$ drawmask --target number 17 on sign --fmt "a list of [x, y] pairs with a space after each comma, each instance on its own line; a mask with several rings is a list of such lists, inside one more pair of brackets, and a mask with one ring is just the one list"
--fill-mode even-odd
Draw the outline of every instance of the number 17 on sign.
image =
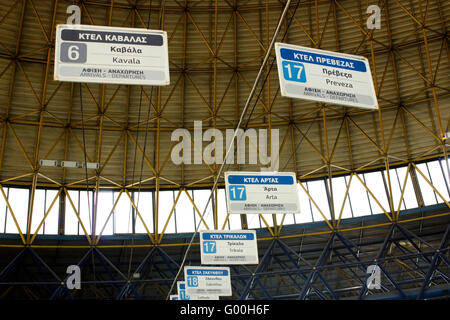
[[229, 187], [230, 196], [230, 200], [236, 201], [243, 201], [247, 200], [246, 194], [246, 190], [245, 186], [241, 185], [234, 185]]
[[204, 241], [203, 244], [203, 252], [207, 254], [212, 254], [216, 253], [216, 242], [214, 241]]
[[306, 77], [305, 73], [304, 66], [303, 64], [289, 61], [284, 61], [282, 62], [283, 70], [283, 74], [285, 79], [291, 81], [302, 82], [306, 82]]

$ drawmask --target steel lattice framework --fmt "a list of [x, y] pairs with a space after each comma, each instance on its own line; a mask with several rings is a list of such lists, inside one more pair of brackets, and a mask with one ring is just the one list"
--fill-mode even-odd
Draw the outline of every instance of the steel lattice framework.
[[[223, 177], [217, 177], [219, 165], [174, 165], [169, 158], [176, 142], [171, 141], [171, 131], [180, 128], [193, 129], [194, 120], [202, 120], [203, 129], [234, 129], [270, 41], [285, 1], [281, 0], [169, 1], [126, 0], [70, 1], [0, 0], [0, 190], [17, 228], [17, 235], [5, 236], [0, 245], [0, 298], [60, 299], [73, 298], [161, 299], [166, 296], [187, 246], [189, 235], [171, 235], [164, 232], [181, 195], [186, 195], [199, 216], [203, 210], [187, 191], [191, 189], [211, 189], [216, 178], [223, 187]], [[437, 0], [381, 0], [377, 1], [313, 0], [292, 3], [283, 25], [284, 42], [365, 56], [369, 59], [380, 109], [373, 111], [281, 98], [276, 71], [268, 63], [245, 128], [280, 129], [280, 171], [295, 171], [300, 186], [325, 222], [308, 225], [287, 226], [274, 214], [270, 224], [260, 215], [267, 228], [258, 231], [260, 263], [257, 267], [233, 267], [234, 299], [266, 299], [424, 298], [447, 295], [449, 287], [449, 197], [436, 188], [418, 164], [428, 160], [444, 159], [444, 173], [450, 182], [447, 133], [450, 129], [450, 52], [448, 34], [450, 2]], [[52, 80], [56, 25], [67, 21], [66, 7], [73, 3], [81, 7], [83, 24], [159, 29], [160, 24], [168, 33], [171, 82], [169, 87], [153, 87], [65, 83]], [[102, 189], [119, 191], [112, 210], [122, 198], [130, 203], [146, 231], [144, 235], [106, 236], [96, 232], [96, 202], [92, 206], [92, 231], [88, 229], [68, 191], [92, 190], [95, 197]], [[382, 214], [365, 218], [342, 219], [346, 198], [352, 185], [359, 184], [382, 209]], [[21, 227], [14, 216], [15, 204], [8, 200], [5, 187], [24, 187], [30, 190], [27, 225]], [[37, 228], [32, 229], [35, 192], [41, 188], [58, 190]], [[83, 160], [101, 163], [99, 170], [80, 170], [40, 167], [39, 159]], [[389, 205], [384, 208], [362, 176], [365, 172], [384, 171], [383, 182]], [[387, 282], [378, 295], [367, 295], [366, 270], [369, 264], [379, 265]], [[83, 290], [72, 292], [64, 287], [65, 269], [70, 263], [83, 266]], [[59, 201], [59, 236], [38, 236], [39, 232], [52, 206]], [[64, 218], [66, 205], [71, 205], [85, 236], [64, 236]], [[367, 30], [367, 6], [376, 3], [381, 9], [382, 29]], [[412, 183], [419, 208], [408, 210], [399, 209], [408, 179]], [[390, 168], [407, 167], [399, 200], [394, 195]], [[316, 199], [307, 189], [305, 182], [320, 178], [326, 183], [327, 199]], [[423, 178], [443, 204], [426, 207], [418, 181]], [[175, 190], [176, 197], [168, 217], [162, 219], [160, 193], [164, 190]], [[153, 208], [141, 213], [133, 195], [144, 190], [152, 190]], [[218, 215], [217, 190], [213, 190], [212, 229], [223, 229], [228, 218]], [[332, 178], [346, 175], [348, 182], [343, 200], [334, 196]], [[260, 170], [254, 165], [229, 165], [228, 170]], [[199, 263], [199, 248], [193, 248], [188, 263]], [[148, 227], [142, 217], [148, 213], [152, 216], [153, 228]], [[140, 279], [133, 279], [130, 270], [140, 274]], [[133, 251], [129, 262], [121, 256]], [[247, 228], [246, 216], [242, 216], [242, 227]], [[323, 206], [329, 206], [330, 214], [326, 214]]]

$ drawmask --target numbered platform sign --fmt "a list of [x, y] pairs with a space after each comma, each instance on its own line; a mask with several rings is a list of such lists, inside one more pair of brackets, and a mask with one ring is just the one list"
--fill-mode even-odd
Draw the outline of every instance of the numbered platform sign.
[[177, 282], [178, 300], [190, 300], [190, 296], [186, 295], [185, 284], [185, 282], [183, 281], [179, 281]]
[[379, 109], [369, 63], [366, 57], [328, 51], [281, 43], [275, 44], [281, 96], [322, 102], [327, 103], [367, 109]]
[[199, 296], [200, 295], [231, 296], [232, 295], [230, 271], [229, 267], [214, 267], [192, 266], [184, 266], [184, 273], [186, 288], [186, 294]]
[[258, 252], [256, 234], [255, 230], [220, 231], [208, 231], [202, 230], [200, 233], [201, 259], [201, 264], [214, 265], [222, 265], [227, 264], [231, 265], [244, 264], [258, 264]]
[[300, 209], [297, 185], [295, 173], [267, 172], [226, 172], [225, 177], [226, 197], [228, 210], [230, 214], [259, 214], [263, 213], [276, 214], [300, 213]]
[[83, 82], [164, 86], [170, 84], [167, 36], [166, 31], [135, 28], [124, 28], [84, 25], [58, 25], [56, 31], [54, 79], [60, 81]]

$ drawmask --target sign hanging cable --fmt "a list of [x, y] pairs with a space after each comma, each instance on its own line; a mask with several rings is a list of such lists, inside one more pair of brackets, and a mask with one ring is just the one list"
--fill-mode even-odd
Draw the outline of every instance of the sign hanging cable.
[[[263, 73], [273, 47], [281, 28], [282, 24], [290, 6], [291, 0], [288, 0], [285, 5], [282, 13], [280, 17], [275, 31], [273, 35], [269, 46], [267, 49], [265, 56], [255, 80], [254, 84], [245, 104], [231, 141], [234, 141], [243, 122], [251, 101], [255, 95], [256, 89]], [[218, 183], [220, 177], [222, 173], [228, 157], [234, 144], [230, 144], [225, 155], [224, 160], [219, 169], [214, 182], [211, 192], [200, 219], [191, 238], [177, 273], [169, 290], [166, 300], [170, 300], [170, 295], [182, 270], [196, 234], [205, 214]], [[300, 2], [300, 0], [298, 0], [294, 11], [288, 24], [287, 28], [288, 30]], [[286, 35], [286, 32], [283, 37]]]
[[[93, 216], [91, 220], [91, 205], [89, 197], [89, 183], [87, 163], [87, 157], [86, 140], [85, 135], [84, 116], [84, 112], [82, 94], [82, 85], [80, 82], [79, 87], [79, 94], [80, 104], [81, 120], [82, 132], [83, 148], [85, 173], [86, 185], [86, 194], [88, 210], [88, 214], [91, 232], [91, 236], [87, 235], [89, 237], [93, 240], [94, 233], [92, 221], [93, 220]], [[91, 253], [93, 273], [94, 281], [95, 279], [95, 270], [94, 253], [92, 249]], [[94, 215], [94, 210], [92, 210], [92, 215]], [[79, 204], [79, 209], [82, 206]], [[79, 198], [79, 202], [81, 202], [80, 197]]]
[[[145, 156], [147, 147], [147, 141], [149, 125], [152, 105], [152, 99], [154, 90], [154, 86], [151, 86], [149, 98], [149, 103], [146, 120], [145, 121], [146, 124], [142, 154], [139, 178], [136, 206], [136, 210], [138, 210], [139, 206], [140, 195], [142, 183], [143, 169], [143, 165], [145, 160]], [[135, 234], [136, 219], [136, 215], [133, 214], [132, 219], [133, 228], [132, 233], [132, 244], [130, 250], [130, 256], [127, 276], [129, 281], [130, 279], [131, 267], [133, 255], [133, 249]], [[165, 5], [165, 0], [163, 0], [160, 7], [159, 28], [160, 30], [162, 27]], [[150, 0], [149, 5], [149, 11], [148, 15], [147, 28], [150, 29], [151, 15], [152, 5], [152, 1]], [[141, 108], [142, 96], [143, 88], [141, 87], [139, 107], [139, 112], [138, 127], [139, 129]], [[134, 183], [134, 171], [136, 162], [134, 160], [133, 171], [133, 180], [131, 185], [135, 184]], [[135, 153], [137, 146], [138, 140], [137, 139], [136, 144]], [[133, 193], [133, 201], [134, 199], [134, 191]], [[136, 161], [136, 153], [135, 155], [135, 159]]]

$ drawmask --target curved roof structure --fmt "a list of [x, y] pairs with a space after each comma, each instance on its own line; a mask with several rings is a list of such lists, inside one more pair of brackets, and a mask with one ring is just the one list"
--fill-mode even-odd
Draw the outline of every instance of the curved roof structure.
[[[167, 279], [157, 284], [167, 286], [172, 268], [180, 264], [193, 227], [200, 220], [170, 222], [188, 206], [196, 220], [206, 211], [206, 200], [216, 179], [220, 188], [224, 185], [219, 163], [175, 164], [171, 155], [178, 142], [171, 137], [176, 129], [187, 129], [194, 136], [195, 121], [201, 121], [202, 130], [217, 129], [223, 133], [224, 155], [226, 132], [235, 129], [253, 86], [255, 93], [244, 116], [242, 130], [279, 129], [279, 171], [296, 172], [303, 208], [312, 216], [310, 220], [279, 215], [229, 217], [223, 201], [223, 189], [212, 191], [211, 215], [202, 227], [209, 229], [258, 228], [262, 237], [260, 255], [268, 251], [286, 273], [265, 282], [268, 291], [242, 286], [235, 298], [337, 298], [356, 298], [359, 294], [352, 290], [334, 291], [308, 277], [311, 266], [325, 264], [321, 257], [331, 254], [328, 265], [335, 266], [326, 280], [340, 286], [340, 275], [348, 282], [360, 282], [365, 270], [344, 269], [359, 249], [366, 251], [370, 259], [397, 251], [400, 263], [395, 267], [401, 279], [407, 271], [413, 274], [405, 283], [399, 294], [420, 289], [434, 254], [422, 252], [423, 247], [448, 249], [450, 168], [448, 162], [450, 122], [450, 55], [448, 37], [450, 2], [438, 0], [420, 1], [377, 1], [381, 22], [380, 29], [368, 29], [368, 1], [323, 0], [292, 1], [275, 41], [367, 57], [370, 64], [379, 110], [370, 110], [281, 97], [274, 49], [270, 53], [259, 83], [255, 81], [286, 2], [282, 0], [212, 1], [85, 0], [81, 1], [46, 0], [0, 1], [0, 184], [5, 215], [2, 228], [5, 255], [0, 268], [9, 266], [9, 262], [34, 246], [51, 248], [41, 255], [47, 263], [64, 246], [80, 250], [73, 256], [63, 255], [54, 270], [63, 279], [65, 262], [76, 256], [76, 264], [94, 244], [97, 259], [103, 259], [102, 246], [115, 250], [109, 258], [125, 276], [140, 265], [150, 249], [159, 254], [159, 271], [150, 268], [148, 279]], [[163, 30], [167, 31], [171, 85], [162, 87], [62, 82], [53, 79], [56, 25], [66, 23], [68, 6], [74, 3], [81, 8], [81, 24]], [[111, 222], [111, 235], [101, 237], [111, 213], [119, 209], [121, 196], [129, 202], [123, 208], [132, 212], [132, 227], [116, 233], [122, 222]], [[41, 160], [92, 162], [100, 164], [97, 169], [71, 168], [42, 166]], [[259, 171], [264, 163], [226, 163], [223, 171]], [[141, 293], [143, 298], [159, 299], [169, 292], [149, 281]], [[448, 286], [448, 250], [436, 275], [436, 288]], [[261, 276], [273, 275], [281, 270], [261, 263]], [[53, 219], [54, 235], [45, 237], [46, 216]], [[279, 286], [291, 279], [294, 266], [303, 272], [295, 276], [295, 285]], [[16, 190], [26, 190], [27, 204], [23, 210], [16, 204], [23, 195]], [[382, 293], [387, 297], [395, 291], [397, 285], [390, 283]], [[306, 259], [300, 262], [304, 248], [297, 247], [301, 239], [306, 239]], [[425, 260], [416, 264], [406, 255], [413, 253]], [[367, 197], [365, 207], [359, 207], [356, 198]], [[245, 154], [247, 161], [256, 151], [249, 146]], [[91, 191], [87, 210], [81, 208], [86, 202], [86, 190]], [[76, 232], [68, 231], [67, 221], [74, 221]], [[311, 226], [298, 223], [322, 220]], [[295, 257], [288, 254], [287, 247], [294, 248]], [[337, 242], [341, 245], [333, 249], [327, 244]], [[15, 281], [27, 276], [18, 272]], [[198, 261], [198, 252], [194, 252], [192, 261]], [[203, 141], [202, 150], [211, 142]], [[192, 144], [192, 153], [200, 146]], [[270, 150], [270, 138], [265, 147]]]
[[[101, 186], [117, 187], [132, 184], [142, 178], [144, 187], [171, 187], [205, 185], [211, 184], [216, 168], [205, 165], [179, 166], [167, 160], [175, 142], [171, 142], [171, 133], [178, 128], [193, 128], [195, 121], [202, 121], [203, 128], [234, 129], [254, 81], [284, 5], [278, 1], [212, 2], [166, 2], [161, 28], [168, 32], [171, 84], [166, 87], [82, 84], [81, 93], [78, 84], [53, 81], [53, 69], [55, 26], [67, 20], [66, 7], [71, 3], [38, 1], [2, 3], [2, 27], [1, 92], [2, 106], [2, 180], [32, 185], [35, 171], [39, 170], [37, 184], [58, 186], [63, 183], [84, 186], [85, 173], [81, 170], [39, 167], [39, 159], [70, 160], [84, 162], [84, 148], [88, 161], [100, 162], [100, 171], [88, 171], [91, 186], [95, 186], [95, 175], [99, 176]], [[280, 96], [276, 67], [266, 66], [270, 73], [263, 88], [254, 100], [255, 105], [250, 120], [248, 112], [245, 123], [250, 128], [278, 128], [283, 144], [280, 154], [280, 171], [295, 171], [301, 179], [383, 167], [412, 160], [443, 156], [445, 152], [443, 136], [448, 130], [448, 53], [446, 31], [447, 2], [430, 1], [421, 8], [419, 3], [404, 5], [400, 2], [381, 3], [382, 28], [370, 30], [366, 28], [366, 6], [363, 1], [357, 5], [338, 1], [301, 1], [292, 22], [293, 4], [285, 20], [285, 28], [277, 40], [293, 44], [365, 56], [370, 61], [380, 108], [380, 112], [288, 99]], [[82, 24], [159, 29], [160, 3], [153, 3], [149, 16], [149, 3], [122, 1], [82, 1]], [[146, 153], [141, 171], [142, 153], [145, 147]]]

